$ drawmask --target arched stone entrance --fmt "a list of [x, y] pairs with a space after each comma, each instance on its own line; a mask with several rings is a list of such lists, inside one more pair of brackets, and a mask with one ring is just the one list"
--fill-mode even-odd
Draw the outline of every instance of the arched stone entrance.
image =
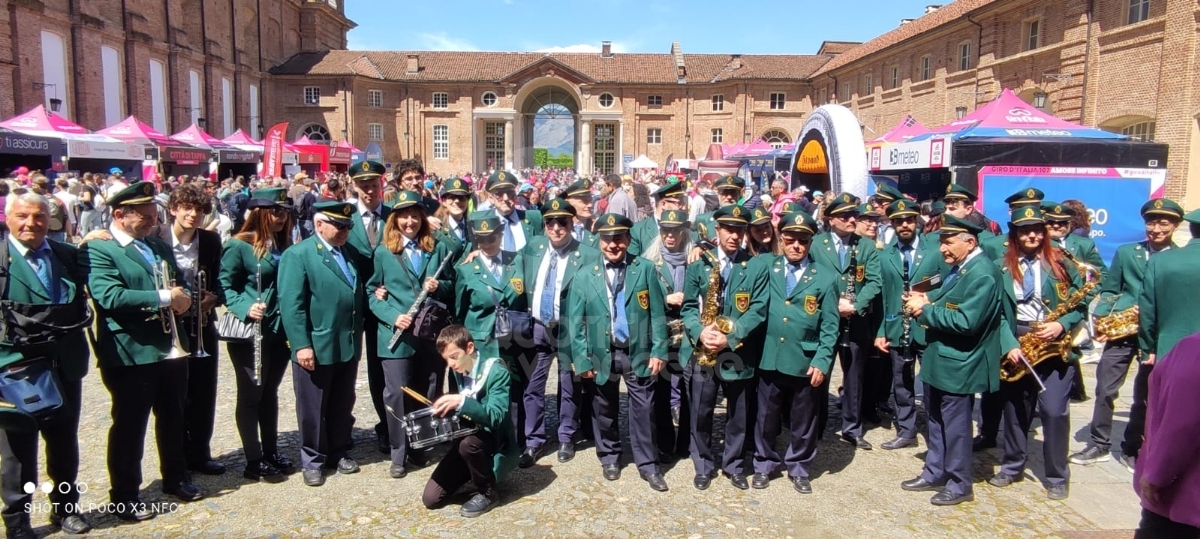
[[560, 79], [546, 78], [539, 81], [532, 81], [519, 91], [516, 102], [521, 119], [521, 136], [518, 141], [515, 153], [518, 157], [517, 168], [534, 166], [535, 132], [535, 119], [539, 118], [539, 112], [543, 120], [558, 123], [570, 122], [573, 145], [569, 151], [577, 161], [580, 156], [581, 128], [580, 121], [580, 102], [574, 89]]

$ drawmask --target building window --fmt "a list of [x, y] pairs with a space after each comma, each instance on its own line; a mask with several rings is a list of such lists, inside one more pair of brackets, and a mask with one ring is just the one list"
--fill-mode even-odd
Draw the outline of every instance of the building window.
[[647, 105], [651, 107], [661, 107], [663, 103], [662, 95], [651, 95], [647, 97]]
[[1025, 51], [1033, 50], [1039, 48], [1040, 44], [1040, 19], [1036, 19], [1025, 22], [1023, 30], [1023, 42]]
[[872, 95], [874, 89], [873, 78], [873, 74], [867, 74], [864, 78], [864, 95]]
[[723, 128], [713, 128], [711, 131], [711, 143], [723, 143]]
[[779, 92], [773, 92], [769, 94], [770, 110], [785, 110], [786, 106], [786, 97], [785, 93]]
[[433, 125], [433, 159], [449, 159], [449, 138], [447, 125]]
[[662, 128], [649, 128], [647, 131], [647, 144], [661, 144], [662, 140]]
[[615, 173], [616, 153], [615, 147], [616, 143], [616, 124], [595, 124], [593, 128], [593, 139], [594, 143], [593, 160], [593, 168], [603, 174]]
[[151, 109], [152, 116], [151, 125], [157, 130], [164, 133], [169, 132], [166, 81], [166, 71], [164, 63], [152, 58], [149, 62]]
[[711, 97], [711, 110], [714, 112], [720, 112], [724, 110], [724, 98], [722, 94], [718, 94]]
[[851, 83], [846, 82], [842, 84], [841, 101], [846, 102], [850, 101], [852, 93]]
[[1149, 16], [1149, 12], [1150, 0], [1129, 0], [1129, 3], [1127, 15], [1127, 23], [1132, 24], [1147, 20]]
[[490, 107], [494, 106], [497, 102], [497, 95], [493, 92], [489, 91], [483, 93], [482, 98], [482, 102], [486, 107]]
[[444, 109], [448, 108], [448, 93], [442, 92], [436, 92], [432, 94], [432, 102], [433, 108], [438, 109]]
[[120, 122], [123, 118], [123, 90], [124, 86], [122, 74], [122, 66], [121, 53], [115, 48], [107, 46], [101, 46], [101, 55], [102, 86], [104, 98], [104, 114], [107, 125], [113, 125]]
[[601, 107], [606, 108], [610, 108], [614, 104], [615, 100], [613, 95], [609, 93], [604, 93], [599, 96], [599, 103]]
[[369, 123], [368, 126], [368, 135], [370, 141], [383, 141], [383, 124], [375, 123]]
[[367, 98], [367, 107], [378, 108], [382, 107], [383, 97], [383, 90], [378, 90], [373, 89], [368, 91]]
[[505, 157], [505, 124], [502, 122], [487, 122], [485, 125], [485, 150], [484, 155], [488, 168], [504, 164]]
[[895, 89], [900, 87], [900, 69], [898, 65], [896, 65], [891, 68], [889, 89]]
[[1153, 142], [1155, 136], [1156, 122], [1151, 121], [1149, 122], [1143, 122], [1128, 126], [1122, 129], [1121, 133], [1141, 142]]
[[762, 139], [772, 146], [773, 148], [778, 149], [790, 143], [791, 141], [790, 136], [786, 133], [778, 129], [774, 129], [767, 132], [763, 135]]
[[971, 50], [971, 43], [966, 42], [959, 45], [959, 70], [964, 71], [969, 70], [971, 66], [972, 55]]
[[320, 87], [314, 86], [304, 87], [304, 103], [307, 105], [319, 105], [320, 101], [321, 93]]
[[926, 55], [921, 58], [920, 63], [920, 68], [919, 77], [920, 81], [924, 81], [929, 80], [932, 76], [932, 61], [931, 56]]
[[318, 143], [328, 143], [331, 139], [329, 132], [324, 126], [317, 124], [312, 124], [305, 128], [301, 133], [311, 141]]

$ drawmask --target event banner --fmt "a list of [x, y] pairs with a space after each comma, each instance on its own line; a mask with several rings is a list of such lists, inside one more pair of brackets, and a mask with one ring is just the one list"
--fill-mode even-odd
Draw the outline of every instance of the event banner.
[[288, 122], [281, 122], [271, 127], [267, 132], [263, 142], [264, 146], [263, 163], [263, 173], [270, 177], [280, 177], [282, 171], [284, 138], [288, 127]]
[[1162, 197], [1166, 179], [1166, 169], [1139, 169], [1056, 166], [1049, 167], [1011, 166], [985, 166], [978, 173], [980, 199], [977, 206], [987, 216], [997, 221], [1007, 230], [1008, 210], [1004, 199], [1016, 192], [1033, 187], [1044, 191], [1047, 200], [1058, 202], [1070, 199], [1081, 200], [1088, 209], [1091, 226], [1090, 234], [1107, 264], [1119, 245], [1144, 240], [1144, 228], [1139, 209], [1148, 199]]

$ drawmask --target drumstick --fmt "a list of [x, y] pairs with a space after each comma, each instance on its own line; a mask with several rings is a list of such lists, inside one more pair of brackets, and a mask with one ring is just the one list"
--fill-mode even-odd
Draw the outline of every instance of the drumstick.
[[434, 404], [424, 396], [416, 391], [402, 385], [401, 389], [407, 394], [411, 397], [420, 402], [428, 406], [432, 406]]

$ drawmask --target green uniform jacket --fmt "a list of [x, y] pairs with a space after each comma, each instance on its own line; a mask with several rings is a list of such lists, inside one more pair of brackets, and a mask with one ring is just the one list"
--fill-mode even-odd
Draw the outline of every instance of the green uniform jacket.
[[1001, 235], [997, 236], [989, 235], [980, 235], [980, 246], [988, 258], [994, 261], [998, 261], [1003, 258], [1008, 248], [1009, 242], [1007, 235]]
[[764, 346], [759, 369], [808, 378], [808, 369], [811, 365], [826, 374], [830, 372], [839, 331], [838, 308], [839, 295], [836, 289], [836, 273], [812, 263], [811, 258], [802, 278], [797, 282], [791, 294], [786, 294], [788, 263], [784, 256], [770, 256], [774, 261], [763, 260], [770, 268], [767, 275], [769, 296]]
[[498, 340], [494, 337], [496, 308], [497, 304], [511, 311], [525, 311], [529, 310], [522, 268], [521, 254], [501, 251], [501, 263], [504, 268], [502, 280], [498, 282], [479, 258], [455, 267], [456, 299], [454, 309], [456, 318], [461, 320], [472, 336], [481, 357], [501, 357]]
[[[571, 252], [559, 292], [560, 323], [557, 327], [555, 338], [562, 343], [570, 342], [570, 337], [565, 332], [571, 325], [565, 317], [566, 307], [566, 296], [571, 287], [575, 277], [583, 268], [591, 268], [602, 264], [602, 256], [598, 250], [578, 241], [573, 241], [566, 249]], [[528, 294], [535, 293], [539, 269], [547, 250], [551, 248], [549, 238], [540, 236], [528, 241], [522, 252], [522, 269], [528, 280]], [[559, 362], [560, 371], [568, 371], [572, 366], [572, 361], [566, 360]], [[531, 295], [528, 300], [529, 309], [533, 309], [534, 301]], [[598, 241], [598, 236], [588, 233], [591, 239]]]
[[716, 222], [714, 218], [715, 212], [708, 212], [698, 215], [692, 227], [697, 236], [694, 240], [698, 242], [704, 240], [713, 240], [716, 236]]
[[[347, 259], [351, 272], [356, 277], [353, 283], [347, 280], [339, 265], [317, 235], [313, 235], [285, 251], [280, 261], [278, 282], [280, 310], [284, 329], [291, 347], [294, 361], [298, 350], [311, 347], [314, 351], [316, 362], [323, 365], [356, 361], [360, 356], [364, 319], [363, 276], [357, 272], [352, 259]], [[343, 248], [343, 257], [348, 251]]]
[[1065, 238], [1066, 247], [1076, 259], [1083, 263], [1088, 264], [1096, 268], [1102, 276], [1107, 273], [1107, 268], [1093, 240], [1089, 238], [1085, 238], [1072, 233], [1069, 233]]
[[1096, 316], [1105, 316], [1137, 306], [1139, 295], [1142, 289], [1149, 258], [1148, 241], [1121, 245], [1115, 253], [1112, 264], [1101, 284], [1100, 293], [1101, 300], [1093, 311]]
[[[743, 342], [765, 321], [767, 302], [767, 277], [764, 264], [751, 263], [752, 256], [740, 249], [734, 256], [724, 287], [725, 295], [718, 314], [731, 318], [734, 323], [734, 330], [727, 335], [728, 349], [718, 352], [718, 358], [731, 352], [738, 355], [740, 361], [722, 361], [718, 364], [717, 375], [724, 380], [748, 380], [753, 378], [759, 356], [742, 350]], [[694, 348], [700, 345], [699, 337], [704, 327], [700, 321], [708, 288], [709, 278], [717, 255], [714, 249], [696, 262], [689, 265], [686, 272], [685, 297], [681, 310], [681, 314], [686, 334], [682, 344], [679, 357], [691, 360]]]
[[[367, 231], [357, 205], [355, 205], [355, 212], [352, 217], [354, 225], [342, 250], [349, 253], [352, 258], [348, 258], [357, 268], [359, 281], [363, 283], [368, 281], [374, 268], [373, 262], [374, 250], [370, 245]], [[380, 214], [377, 230], [377, 244], [382, 244], [382, 240], [385, 224], [391, 213], [391, 207], [381, 203], [377, 210]]]
[[[903, 334], [903, 303], [902, 296], [904, 292], [903, 269], [903, 258], [898, 240], [895, 240], [880, 252], [882, 273], [882, 322], [877, 333], [877, 337], [886, 337], [890, 346], [901, 346]], [[909, 271], [911, 285], [934, 275], [943, 273], [948, 270], [939, 251], [936, 236], [932, 244], [927, 236], [920, 236], [917, 247], [912, 256], [913, 261]], [[909, 321], [909, 334], [913, 343], [922, 347], [925, 343], [925, 331], [916, 321]]]
[[[382, 358], [406, 358], [415, 355], [419, 339], [414, 335], [411, 327], [404, 332], [392, 350], [388, 346], [395, 328], [394, 323], [401, 314], [407, 313], [422, 290], [424, 281], [432, 277], [440, 264], [453, 253], [445, 244], [435, 243], [434, 251], [423, 255], [422, 269], [419, 274], [415, 272], [406, 254], [402, 251], [398, 256], [381, 243], [375, 250], [373, 270], [366, 286], [368, 307], [378, 321], [364, 331], [378, 331], [377, 348], [378, 356]], [[452, 301], [453, 291], [453, 268], [446, 267], [438, 279], [438, 290], [429, 296], [444, 302]], [[388, 292], [386, 300], [378, 300], [373, 291], [382, 285]]]
[[[597, 383], [602, 385], [608, 382], [612, 374], [612, 319], [605, 266], [602, 264], [584, 268], [560, 305], [562, 319], [569, 320], [566, 331], [571, 336], [567, 350], [575, 371], [580, 374], [594, 369]], [[653, 263], [627, 253], [624, 285], [625, 297], [624, 307], [629, 331], [628, 351], [633, 375], [642, 378], [651, 376], [649, 361], [652, 357], [666, 361], [668, 352], [667, 323], [664, 309], [665, 303]]]
[[[482, 387], [471, 397], [465, 397], [457, 414], [461, 417], [492, 433], [496, 444], [493, 469], [497, 481], [503, 480], [518, 465], [521, 449], [517, 444], [516, 435], [510, 413], [511, 374], [497, 357], [493, 356], [488, 360], [480, 359], [473, 372], [473, 376], [482, 376], [483, 370], [488, 362], [495, 362], [488, 371]], [[464, 386], [463, 376], [452, 370], [460, 389]]]
[[[27, 261], [10, 243], [7, 247], [9, 254], [6, 264], [8, 268], [8, 280], [7, 289], [2, 291], [4, 300], [25, 304], [43, 305], [55, 303]], [[53, 276], [57, 277], [68, 303], [75, 301], [84, 291], [84, 280], [78, 264], [79, 253], [77, 247], [47, 238], [53, 253], [51, 268]], [[88, 372], [89, 347], [83, 329], [78, 329], [55, 339], [53, 345], [57, 352], [56, 358], [67, 381], [81, 380]], [[31, 357], [26, 357], [8, 342], [0, 342], [0, 369]], [[0, 241], [9, 241], [1, 237]]]
[[261, 300], [266, 306], [262, 327], [280, 334], [282, 329], [276, 283], [278, 276], [278, 264], [269, 251], [261, 259], [255, 255], [253, 245], [231, 237], [224, 245], [219, 278], [221, 287], [225, 294], [226, 308], [244, 323], [254, 323], [248, 316], [248, 312], [258, 297], [256, 273], [260, 273], [263, 286]]
[[[467, 232], [467, 240], [460, 240], [449, 228], [448, 223], [444, 222], [442, 227], [432, 233], [437, 244], [445, 246], [456, 263], [462, 259], [465, 254], [475, 248], [469, 240], [470, 236], [469, 229]], [[448, 268], [446, 272], [451, 278], [454, 274], [453, 270]], [[470, 228], [464, 223], [462, 226]]]
[[1139, 301], [1139, 347], [1143, 352], [1156, 354], [1161, 359], [1183, 338], [1200, 330], [1200, 316], [1197, 317], [1195, 295], [1200, 286], [1200, 239], [1191, 239], [1184, 248], [1173, 248], [1153, 256], [1147, 268]]
[[[116, 239], [88, 241], [80, 250], [80, 264], [88, 277], [88, 289], [97, 306], [98, 331], [96, 336], [99, 347], [96, 351], [100, 368], [153, 364], [164, 359], [172, 347], [170, 334], [164, 331], [160, 316], [158, 288], [155, 283], [155, 271], [132, 243], [122, 248]], [[172, 249], [158, 238], [150, 236], [143, 239], [158, 260], [167, 261], [172, 277], [179, 274]]]
[[[1047, 263], [1042, 262], [1041, 275], [1042, 279], [1040, 294], [1048, 315], [1056, 310], [1060, 304], [1081, 288], [1085, 282], [1069, 261], [1063, 261], [1070, 283], [1060, 283]], [[1009, 330], [1002, 335], [1003, 350], [1007, 352], [1019, 346], [1015, 333], [1016, 325], [1016, 308], [1017, 302], [1014, 277], [1007, 267], [998, 264], [1002, 277], [1001, 285], [1005, 292], [1006, 308], [1006, 325]], [[1069, 334], [1074, 327], [1085, 319], [1087, 312], [1087, 301], [1081, 301], [1077, 306], [1056, 320], [1064, 329], [1064, 335]], [[1075, 354], [1071, 353], [1072, 357], [1063, 360], [1074, 359]]]
[[[544, 235], [544, 222], [541, 212], [534, 210], [523, 210], [519, 208], [512, 210], [517, 213], [524, 235], [527, 244], [535, 237]], [[500, 214], [501, 223], [508, 223], [508, 218]]]
[[583, 245], [594, 249], [598, 249], [599, 243], [599, 237], [585, 227], [580, 229], [578, 241]]
[[856, 341], [873, 341], [877, 334], [882, 318], [869, 310], [882, 291], [882, 272], [879, 252], [873, 240], [854, 234], [850, 236], [857, 247], [856, 267], [849, 267], [852, 257], [849, 251], [846, 256], [846, 267], [842, 266], [830, 231], [814, 237], [810, 249], [810, 256], [815, 263], [835, 272], [838, 277], [838, 292], [840, 297], [848, 287], [848, 280], [852, 278], [856, 296], [854, 307], [860, 313], [867, 311], [865, 315], [855, 314], [851, 316], [850, 338]]
[[630, 230], [631, 240], [627, 251], [634, 256], [640, 256], [653, 242], [659, 235], [659, 226], [656, 218], [650, 217], [634, 224]]
[[923, 357], [919, 376], [925, 382], [943, 391], [956, 394], [969, 394], [997, 391], [999, 387], [1000, 359], [1007, 350], [1002, 349], [1002, 334], [1012, 332], [1006, 321], [1004, 293], [1001, 289], [1003, 279], [997, 266], [981, 252], [959, 268], [956, 277], [947, 284], [948, 275], [943, 276], [943, 285], [939, 290], [929, 294], [931, 304], [925, 306], [916, 320], [926, 331], [927, 346]]

